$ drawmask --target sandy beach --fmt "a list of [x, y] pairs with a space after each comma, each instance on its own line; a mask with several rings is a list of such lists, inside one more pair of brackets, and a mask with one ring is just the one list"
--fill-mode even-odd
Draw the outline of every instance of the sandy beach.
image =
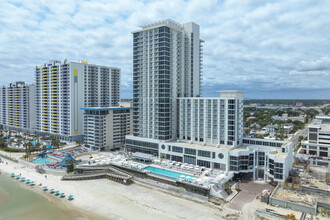
[[46, 192], [42, 191], [41, 187], [35, 186], [33, 190], [48, 198], [55, 200], [65, 206], [75, 208], [80, 212], [85, 214], [88, 219], [138, 219], [136, 218], [150, 219], [222, 219], [218, 209], [201, 204], [202, 202], [191, 201], [171, 195], [148, 186], [134, 183], [134, 184], [127, 186], [106, 179], [82, 181], [61, 181], [59, 176], [48, 174], [46, 179], [44, 174], [35, 173], [35, 170], [24, 165], [15, 163], [4, 159], [9, 164], [3, 163], [0, 164], [1, 175], [8, 175], [11, 173], [20, 174], [29, 179], [36, 181], [37, 185], [41, 183], [49, 188], [53, 188], [68, 195], [72, 194], [76, 198], [72, 201], [58, 198]]

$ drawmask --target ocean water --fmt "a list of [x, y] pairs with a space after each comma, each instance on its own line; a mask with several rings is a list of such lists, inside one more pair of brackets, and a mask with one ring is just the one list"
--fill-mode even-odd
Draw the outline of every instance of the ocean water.
[[58, 204], [62, 201], [56, 201], [57, 198], [52, 199], [48, 199], [41, 195], [23, 187], [19, 185], [25, 184], [12, 179], [6, 174], [2, 173], [0, 176], [0, 220], [31, 220], [29, 219], [38, 220], [50, 220], [83, 219], [87, 219], [62, 204], [59, 206]]

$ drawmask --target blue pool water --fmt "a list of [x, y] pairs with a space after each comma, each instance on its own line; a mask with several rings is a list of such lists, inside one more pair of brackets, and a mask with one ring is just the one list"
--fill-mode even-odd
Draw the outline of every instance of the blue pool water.
[[50, 163], [55, 161], [52, 160], [47, 158], [42, 158], [40, 157], [32, 161], [40, 164]]
[[[149, 166], [142, 169], [145, 170], [149, 170], [151, 172], [158, 174], [163, 175], [174, 178], [179, 178], [183, 179], [192, 180], [192, 178], [196, 178], [196, 177], [188, 175], [181, 173], [176, 172], [164, 169], [157, 168], [155, 167]], [[184, 178], [183, 176], [184, 174]]]

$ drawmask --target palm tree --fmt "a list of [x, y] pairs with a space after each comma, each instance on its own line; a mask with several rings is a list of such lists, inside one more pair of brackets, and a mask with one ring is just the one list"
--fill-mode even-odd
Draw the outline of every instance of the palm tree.
[[32, 143], [30, 142], [28, 143], [24, 143], [23, 145], [25, 148], [25, 154], [26, 152], [25, 157], [28, 158], [29, 158], [30, 155], [32, 150], [34, 150], [33, 147]]
[[52, 145], [57, 148], [59, 148], [59, 147], [61, 143], [59, 139], [55, 138], [53, 138], [51, 142], [51, 146]]
[[39, 150], [40, 150], [41, 145], [38, 141], [35, 145], [35, 148]]
[[81, 146], [82, 142], [82, 140], [77, 140], [76, 143], [79, 147]]
[[22, 143], [21, 137], [20, 139], [18, 136], [17, 141], [17, 147], [19, 147]]

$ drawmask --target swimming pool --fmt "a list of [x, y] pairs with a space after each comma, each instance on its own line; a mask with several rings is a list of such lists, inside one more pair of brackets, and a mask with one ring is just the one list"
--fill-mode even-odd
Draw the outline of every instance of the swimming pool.
[[42, 158], [40, 157], [32, 161], [40, 164], [50, 163], [55, 161], [52, 160], [47, 158]]
[[153, 173], [154, 173], [166, 176], [173, 178], [177, 178], [189, 180], [193, 180], [197, 178], [196, 177], [189, 175], [168, 170], [154, 167], [150, 166], [146, 166], [148, 167], [143, 168], [143, 170], [147, 170]]

